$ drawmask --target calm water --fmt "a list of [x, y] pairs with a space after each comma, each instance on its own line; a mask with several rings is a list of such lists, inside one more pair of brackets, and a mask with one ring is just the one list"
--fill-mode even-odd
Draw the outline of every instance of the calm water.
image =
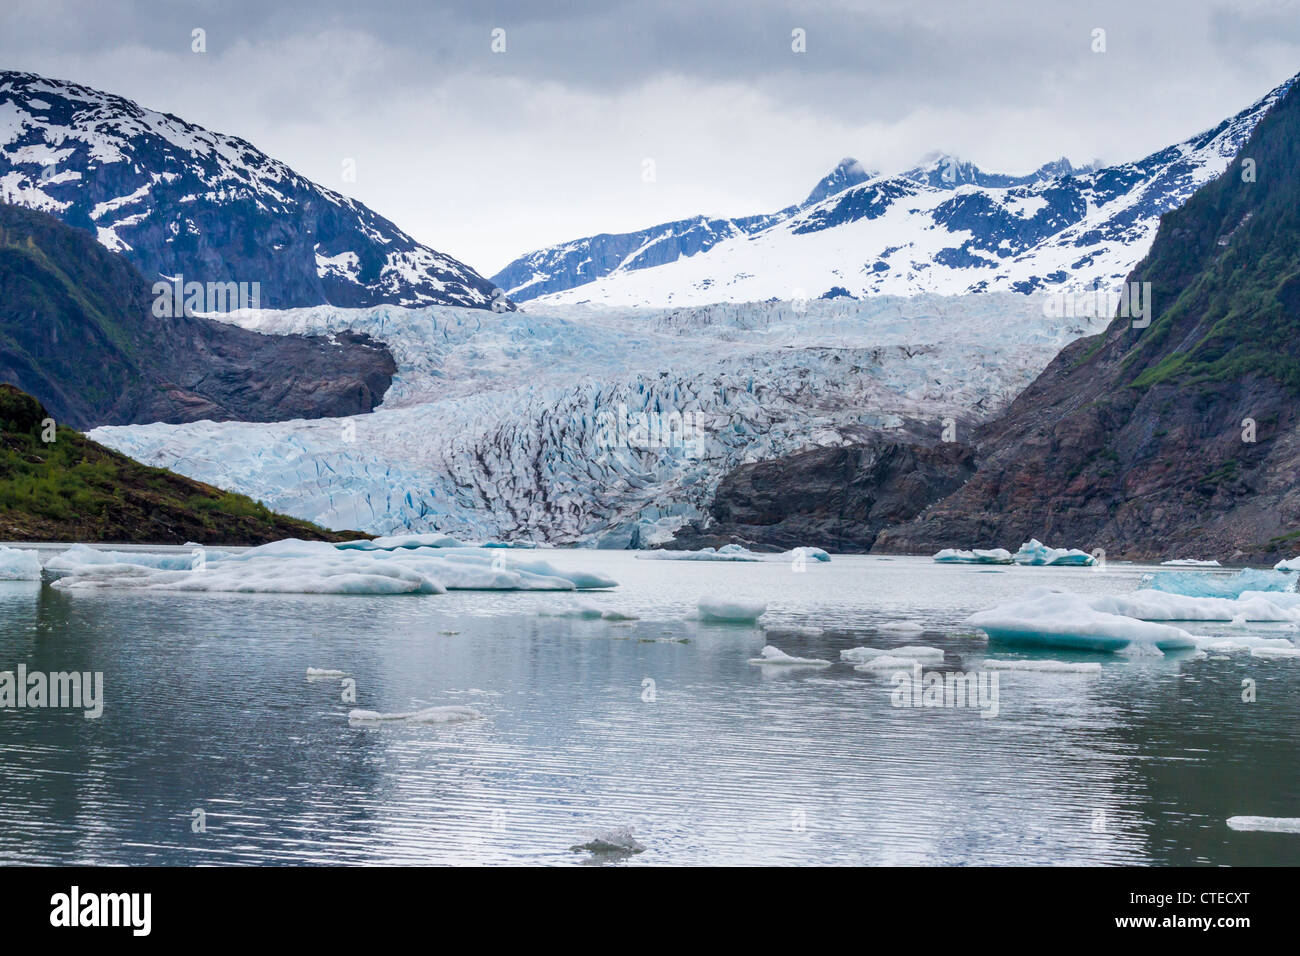
[[[344, 597], [61, 592], [36, 584], [0, 583], [0, 669], [103, 671], [106, 702], [98, 721], [67, 710], [0, 710], [0, 863], [186, 864], [367, 863], [587, 863], [591, 857], [568, 850], [592, 831], [628, 825], [647, 850], [623, 865], [791, 863], [923, 864], [1104, 863], [1300, 864], [1300, 835], [1236, 832], [1224, 825], [1229, 815], [1300, 816], [1300, 662], [1249, 658], [1106, 660], [1101, 675], [1002, 673], [998, 717], [985, 720], [976, 709], [895, 708], [889, 673], [860, 674], [838, 660], [845, 647], [925, 643], [946, 649], [945, 669], [974, 669], [989, 650], [961, 621], [967, 614], [1046, 582], [1079, 591], [1130, 591], [1144, 569], [1113, 564], [1106, 570], [942, 567], [926, 559], [846, 557], [795, 574], [788, 565], [648, 562], [624, 553], [549, 553], [557, 563], [609, 572], [623, 586], [587, 599], [643, 618], [632, 624], [539, 617], [570, 599], [557, 594], [458, 592], [440, 596]], [[787, 653], [835, 661], [831, 668], [776, 673], [747, 663], [765, 644], [762, 630], [682, 621], [706, 592], [769, 600], [765, 624], [822, 626], [821, 637], [768, 636]], [[444, 704], [471, 704], [487, 719], [463, 724], [349, 726], [351, 707], [390, 712]], [[356, 677], [358, 701], [344, 704], [338, 680], [307, 682], [307, 667], [345, 670]], [[924, 636], [904, 638], [878, 628], [900, 618], [925, 624]], [[1241, 702], [1242, 678], [1258, 682], [1257, 702]], [[206, 833], [191, 832], [195, 809], [206, 813]], [[1195, 633], [1227, 632], [1227, 626], [1189, 625]], [[1294, 633], [1262, 624], [1254, 633]]]

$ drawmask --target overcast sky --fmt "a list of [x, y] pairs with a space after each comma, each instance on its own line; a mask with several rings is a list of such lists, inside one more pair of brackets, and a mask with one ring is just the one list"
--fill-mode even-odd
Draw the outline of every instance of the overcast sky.
[[[275, 0], [1, 0], [0, 66], [78, 81], [247, 140], [322, 184], [357, 197], [419, 239], [491, 275], [515, 256], [543, 245], [599, 232], [624, 231], [695, 214], [740, 215], [771, 211], [800, 199], [839, 158], [852, 155], [871, 168], [897, 172], [935, 149], [957, 154], [989, 170], [1022, 173], [1063, 154], [1076, 162], [1130, 160], [1212, 126], [1300, 70], [1300, 0], [1024, 0], [827, 0], [792, 4], [764, 0], [560, 0], [545, 4], [484, 0]], [[205, 29], [207, 53], [191, 52], [193, 29]], [[794, 29], [806, 31], [806, 53], [792, 51]], [[505, 53], [491, 51], [496, 28], [505, 30]], [[344, 159], [355, 160], [356, 182], [343, 181]], [[1105, 29], [1105, 53], [1092, 51], [1097, 28]], [[654, 182], [645, 181], [646, 160], [654, 160]]]

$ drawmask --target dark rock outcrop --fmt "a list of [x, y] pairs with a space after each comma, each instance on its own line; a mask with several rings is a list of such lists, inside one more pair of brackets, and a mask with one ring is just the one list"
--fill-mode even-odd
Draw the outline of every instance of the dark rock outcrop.
[[689, 526], [678, 533], [669, 548], [696, 548], [738, 543], [755, 550], [784, 550], [810, 544], [841, 552], [869, 551], [882, 528], [910, 519], [930, 503], [958, 488], [975, 471], [970, 447], [955, 443], [925, 444], [883, 439], [869, 443], [813, 449], [783, 458], [744, 465], [724, 476], [715, 494], [707, 527]]
[[58, 421], [77, 427], [162, 421], [227, 420], [265, 421], [347, 415], [367, 412], [380, 402], [397, 368], [386, 347], [361, 334], [343, 333], [331, 337], [265, 335], [193, 315], [154, 316], [152, 290], [127, 260], [99, 246], [89, 235], [43, 213], [0, 204], [0, 379], [38, 397]]

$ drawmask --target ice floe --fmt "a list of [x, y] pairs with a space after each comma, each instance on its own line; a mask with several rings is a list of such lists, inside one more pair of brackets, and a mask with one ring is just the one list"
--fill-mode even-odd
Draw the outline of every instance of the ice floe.
[[449, 590], [528, 590], [561, 591], [601, 589], [618, 586], [611, 578], [590, 572], [563, 570], [544, 560], [508, 558], [500, 552], [451, 544], [398, 544], [391, 548], [342, 548], [326, 543], [288, 539], [234, 553], [200, 551], [199, 556], [150, 554], [143, 552], [103, 552], [77, 545], [46, 563], [60, 575], [54, 586], [62, 589], [127, 588], [185, 591], [358, 594], [439, 594]]
[[0, 580], [17, 581], [40, 581], [42, 574], [42, 567], [38, 556], [35, 551], [0, 546]]
[[1023, 543], [1012, 559], [1016, 564], [1032, 566], [1090, 566], [1097, 563], [1097, 559], [1089, 553], [1076, 549], [1049, 548], [1036, 539], [1032, 539], [1028, 542]]
[[753, 665], [788, 666], [800, 666], [821, 667], [830, 666], [832, 662], [820, 659], [802, 658], [792, 656], [771, 645], [766, 645], [762, 650], [759, 658], [750, 658], [749, 663]]
[[1195, 597], [1151, 590], [1141, 590], [1125, 595], [1099, 595], [1086, 599], [1092, 610], [1148, 621], [1222, 621], [1243, 624], [1247, 622], [1300, 622], [1300, 595], [1277, 592], [1245, 591], [1237, 598]]
[[346, 671], [308, 667], [306, 671], [307, 680], [318, 680], [338, 678], [342, 678], [348, 676]]
[[1101, 673], [1102, 665], [1097, 662], [1073, 662], [1045, 659], [987, 659], [980, 663], [982, 667], [989, 669], [1059, 673]]
[[877, 630], [881, 631], [897, 633], [921, 633], [925, 630], [924, 626], [918, 622], [905, 620], [885, 622], [877, 626]]
[[475, 708], [462, 705], [448, 705], [446, 706], [434, 706], [410, 712], [382, 713], [374, 711], [357, 709], [351, 710], [348, 715], [349, 722], [357, 724], [393, 722], [420, 723], [451, 723], [483, 719], [484, 715]]
[[1264, 659], [1295, 659], [1300, 658], [1300, 647], [1294, 646], [1289, 647], [1273, 646], [1251, 646], [1250, 651], [1251, 656]]
[[550, 607], [539, 609], [537, 615], [543, 617], [574, 618], [585, 620], [633, 621], [638, 619], [637, 615], [603, 607], [589, 601], [576, 600], [567, 604], [556, 607]]
[[1167, 560], [1161, 562], [1161, 566], [1209, 567], [1219, 567], [1221, 563], [1217, 560], [1203, 560], [1182, 558]]
[[1229, 828], [1241, 831], [1255, 831], [1289, 833], [1300, 833], [1300, 818], [1290, 818], [1255, 816], [1232, 816], [1226, 821]]
[[883, 649], [879, 649], [867, 647], [857, 647], [841, 651], [840, 656], [842, 661], [854, 663], [863, 663], [875, 660], [881, 657], [906, 658], [916, 660], [942, 660], [945, 652], [939, 648], [917, 645]]
[[1279, 571], [1290, 572], [1300, 571], [1300, 555], [1294, 558], [1282, 560], [1278, 562], [1274, 565], [1274, 569]]
[[1013, 556], [1008, 550], [1000, 549], [976, 549], [972, 550], [950, 549], [944, 549], [934, 555], [933, 560], [939, 563], [1001, 564], [1013, 564]]
[[1073, 594], [1035, 587], [1022, 598], [972, 615], [967, 623], [986, 631], [991, 642], [1009, 645], [1046, 646], [1110, 652], [1120, 651], [1132, 644], [1151, 645], [1161, 651], [1196, 648], [1196, 638], [1178, 627], [1140, 620], [1117, 611], [1097, 609], [1093, 602], [1105, 602], [1107, 598], [1086, 598]]

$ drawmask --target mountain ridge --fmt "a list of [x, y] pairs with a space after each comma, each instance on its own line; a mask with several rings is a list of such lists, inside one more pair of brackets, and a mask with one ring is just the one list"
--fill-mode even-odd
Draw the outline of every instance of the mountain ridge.
[[173, 115], [150, 110], [130, 100], [83, 85], [15, 71], [0, 71], [0, 198], [45, 211], [95, 235], [106, 248], [124, 253], [147, 278], [185, 276], [186, 280], [259, 283], [264, 307], [287, 307], [332, 304], [343, 306], [451, 304], [477, 308], [493, 307], [494, 286], [467, 265], [422, 244], [361, 203], [312, 182], [239, 137], [212, 132]]

